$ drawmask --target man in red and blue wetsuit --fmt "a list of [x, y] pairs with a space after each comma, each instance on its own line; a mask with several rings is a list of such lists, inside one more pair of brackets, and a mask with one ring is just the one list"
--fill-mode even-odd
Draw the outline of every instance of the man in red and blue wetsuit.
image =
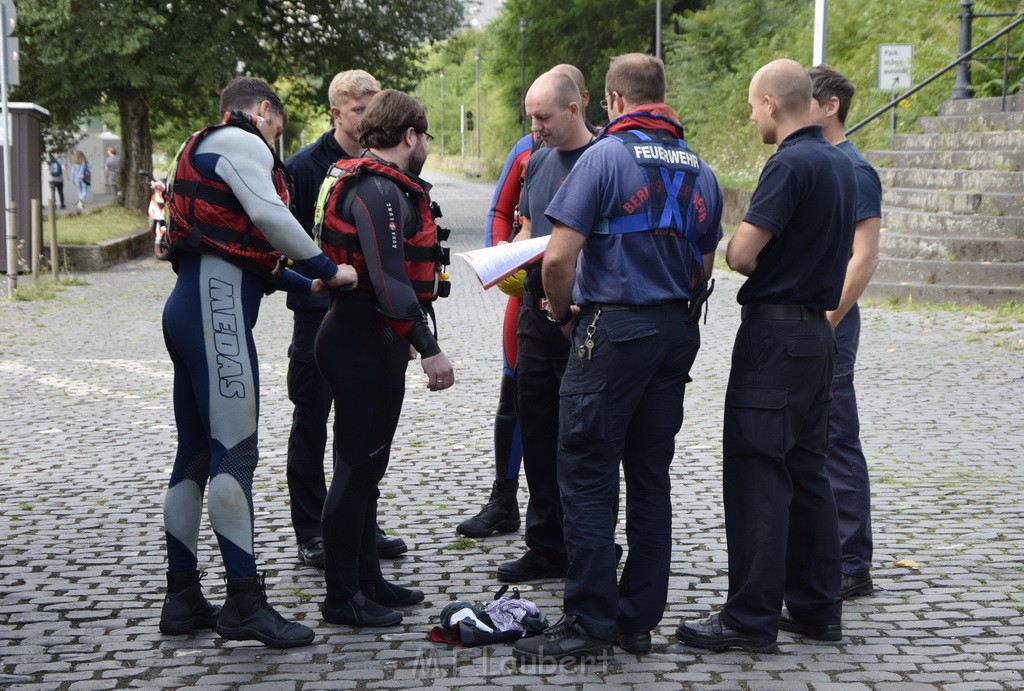
[[[519, 470], [522, 460], [522, 440], [516, 405], [517, 323], [526, 272], [522, 270], [499, 283], [498, 287], [509, 296], [503, 318], [502, 337], [502, 377], [494, 428], [495, 478], [490, 497], [478, 514], [463, 521], [457, 527], [458, 533], [474, 538], [485, 537], [495, 532], [506, 533], [518, 530], [521, 524], [517, 495]], [[485, 224], [484, 241], [488, 247], [512, 240], [521, 225], [518, 208], [527, 163], [532, 153], [544, 146], [543, 140], [532, 132], [519, 139], [510, 151], [498, 180]], [[558, 64], [549, 71], [568, 75], [580, 91], [584, 116], [590, 99], [585, 79], [579, 68], [569, 64]], [[588, 130], [595, 131], [588, 123]]]

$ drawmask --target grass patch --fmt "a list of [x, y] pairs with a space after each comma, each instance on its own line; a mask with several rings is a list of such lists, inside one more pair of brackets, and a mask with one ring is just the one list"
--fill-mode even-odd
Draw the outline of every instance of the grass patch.
[[29, 301], [54, 299], [58, 293], [74, 285], [88, 285], [87, 281], [71, 276], [62, 276], [56, 284], [50, 276], [42, 278], [37, 282], [32, 281], [31, 276], [19, 277], [18, 283], [13, 295], [13, 301]]
[[[57, 216], [57, 235], [59, 244], [80, 245], [89, 245], [130, 235], [146, 228], [148, 224], [146, 214], [139, 211], [129, 210], [117, 205], [109, 205], [104, 207], [90, 208], [78, 213], [70, 213]], [[48, 236], [48, 222], [44, 226], [44, 236]]]
[[939, 312], [958, 312], [980, 316], [990, 316], [996, 321], [1024, 322], [1024, 303], [1019, 303], [1012, 301], [993, 307], [988, 307], [977, 305], [965, 305], [955, 302], [930, 303], [909, 301], [904, 303], [898, 296], [890, 295], [883, 300], [873, 300], [861, 301], [864, 306], [889, 309], [894, 311]]
[[461, 537], [449, 544], [449, 548], [455, 550], [467, 550], [472, 548], [477, 544], [475, 539], [465, 537]]

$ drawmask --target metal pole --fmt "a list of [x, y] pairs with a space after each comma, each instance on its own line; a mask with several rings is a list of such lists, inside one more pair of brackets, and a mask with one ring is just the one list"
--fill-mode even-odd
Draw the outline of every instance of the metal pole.
[[815, 0], [814, 35], [812, 65], [817, 65], [822, 64], [826, 61], [828, 0]]
[[655, 38], [655, 57], [661, 59], [662, 55], [661, 36], [662, 14], [662, 0], [656, 0]]
[[[973, 0], [962, 0], [961, 5], [962, 9], [958, 16], [961, 20], [958, 52], [958, 56], [962, 56], [971, 51], [973, 12]], [[972, 87], [969, 60], [958, 63], [956, 80], [951, 95], [951, 99], [967, 99], [972, 97]]]
[[525, 40], [527, 20], [521, 17], [519, 25], [521, 38], [521, 96], [519, 104], [521, 132], [521, 136], [525, 136], [525, 107], [524, 103], [525, 97]]
[[475, 125], [476, 131], [476, 157], [479, 162], [481, 156], [481, 130], [482, 121], [480, 91], [480, 52], [478, 47], [475, 52], [476, 82], [476, 121]]
[[9, 298], [13, 298], [17, 283], [17, 237], [13, 219], [14, 218], [11, 188], [11, 172], [10, 145], [12, 141], [8, 103], [7, 66], [7, 27], [6, 6], [0, 2], [0, 71], [0, 90], [2, 90], [3, 150], [4, 200], [7, 248], [7, 292]]
[[440, 101], [441, 123], [440, 143], [441, 153], [441, 158], [443, 159], [445, 152], [445, 119], [444, 96], [444, 72], [442, 68], [439, 72], [440, 80]]

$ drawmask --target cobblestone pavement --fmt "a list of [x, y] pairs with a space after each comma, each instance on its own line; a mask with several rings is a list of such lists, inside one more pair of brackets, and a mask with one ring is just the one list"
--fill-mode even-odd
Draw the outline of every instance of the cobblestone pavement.
[[[859, 374], [864, 442], [874, 476], [876, 596], [847, 603], [841, 644], [809, 644], [782, 633], [780, 655], [700, 652], [673, 641], [678, 621], [701, 617], [722, 602], [726, 585], [726, 553], [720, 485], [721, 407], [738, 310], [733, 298], [741, 279], [720, 271], [673, 466], [674, 546], [669, 606], [651, 654], [639, 658], [619, 651], [609, 661], [583, 666], [516, 667], [506, 646], [453, 650], [427, 640], [441, 606], [454, 599], [485, 601], [496, 589], [495, 567], [523, 551], [520, 533], [472, 542], [457, 539], [455, 523], [478, 508], [492, 481], [491, 429], [499, 379], [499, 325], [504, 296], [480, 289], [460, 259], [454, 265], [455, 295], [437, 306], [443, 346], [457, 367], [458, 384], [446, 393], [429, 393], [418, 365], [409, 367], [407, 398], [381, 505], [383, 526], [411, 544], [408, 556], [384, 563], [388, 577], [424, 589], [427, 603], [407, 610], [403, 624], [382, 630], [326, 626], [317, 612], [324, 590], [319, 572], [298, 564], [286, 501], [285, 448], [290, 412], [284, 389], [291, 316], [279, 294], [265, 300], [256, 335], [262, 366], [262, 456], [255, 487], [259, 560], [268, 573], [271, 603], [317, 630], [314, 645], [285, 651], [219, 639], [212, 631], [168, 638], [156, 630], [164, 582], [161, 505], [174, 449], [170, 364], [163, 346], [159, 318], [174, 277], [168, 266], [146, 258], [89, 276], [51, 301], [0, 304], [0, 686], [14, 689], [205, 688], [395, 688], [420, 687], [825, 689], [832, 688], [1024, 688], [1022, 401], [1024, 326], [987, 312], [865, 310]], [[491, 186], [436, 175], [435, 196], [446, 210], [456, 252], [477, 246]], [[200, 561], [210, 572], [205, 588], [216, 602], [224, 596], [221, 567], [210, 528], [204, 523]], [[552, 617], [558, 617], [561, 582], [530, 583], [522, 589]], [[900, 559], [918, 563], [917, 570], [894, 565]]]

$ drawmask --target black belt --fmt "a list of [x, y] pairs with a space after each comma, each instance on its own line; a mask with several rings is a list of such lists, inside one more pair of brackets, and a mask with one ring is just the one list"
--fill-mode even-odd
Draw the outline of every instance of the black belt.
[[583, 314], [588, 314], [595, 313], [599, 308], [602, 312], [623, 311], [632, 311], [636, 312], [647, 311], [662, 311], [688, 307], [688, 301], [679, 300], [655, 304], [634, 305], [630, 304], [604, 303], [596, 303], [583, 306], [582, 311]]
[[800, 305], [794, 305], [755, 303], [741, 306], [741, 319], [797, 320], [808, 321], [823, 321], [826, 319], [824, 310], [813, 309]]

